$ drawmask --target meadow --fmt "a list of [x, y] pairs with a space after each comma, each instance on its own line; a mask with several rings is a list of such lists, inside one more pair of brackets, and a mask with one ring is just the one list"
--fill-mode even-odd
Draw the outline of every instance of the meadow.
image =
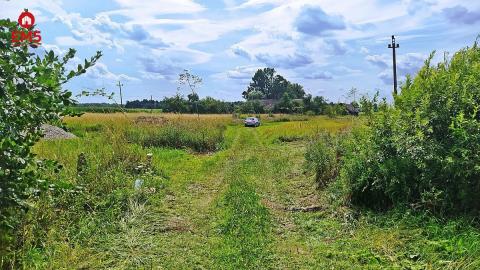
[[81, 117], [65, 118], [63, 123], [79, 138], [68, 140], [39, 141], [33, 149], [39, 157], [58, 161], [62, 169], [49, 174], [65, 190], [54, 189], [31, 201], [31, 208], [17, 231], [18, 244], [5, 268], [44, 269], [479, 269], [480, 262], [480, 230], [468, 218], [443, 219], [427, 212], [410, 209], [393, 209], [386, 211], [375, 211], [351, 206], [339, 192], [339, 184], [320, 190], [313, 173], [304, 162], [308, 145], [323, 131], [337, 137], [363, 122], [363, 118], [283, 115], [260, 115], [263, 124], [257, 128], [244, 128], [241, 115], [189, 115], [150, 113], [107, 114], [87, 113]]

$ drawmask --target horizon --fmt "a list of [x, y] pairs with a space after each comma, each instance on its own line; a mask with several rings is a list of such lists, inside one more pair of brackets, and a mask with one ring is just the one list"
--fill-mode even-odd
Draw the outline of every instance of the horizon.
[[[149, 99], [161, 100], [176, 93], [178, 74], [185, 68], [203, 78], [204, 83], [197, 93], [202, 98], [207, 96], [226, 101], [242, 101], [241, 95], [257, 68], [272, 67], [288, 80], [303, 85], [307, 93], [317, 96], [323, 96], [332, 102], [347, 102], [346, 92], [354, 86], [362, 94], [372, 94], [376, 91], [390, 100], [393, 86], [391, 50], [387, 48], [391, 35], [395, 35], [399, 44], [397, 65], [400, 83], [407, 74], [415, 74], [432, 51], [437, 51], [434, 63], [443, 60], [443, 51], [452, 53], [473, 43], [480, 32], [480, 3], [447, 0], [359, 1], [352, 3], [340, 3], [332, 1], [252, 0], [197, 1], [187, 0], [142, 1], [116, 0], [97, 2], [51, 1], [36, 0], [25, 3], [17, 1], [3, 1], [3, 17], [16, 21], [24, 7], [35, 15], [37, 27], [42, 30], [43, 46], [35, 51], [41, 55], [43, 49], [52, 50], [61, 55], [70, 47], [77, 49], [77, 63], [101, 50], [104, 56], [85, 76], [70, 83], [67, 87], [76, 95], [83, 90], [105, 87], [108, 92], [119, 93], [115, 85], [119, 80], [124, 84], [123, 95], [125, 101]], [[109, 103], [102, 97], [81, 97], [79, 103]], [[189, 91], [183, 90], [180, 94], [187, 95]]]

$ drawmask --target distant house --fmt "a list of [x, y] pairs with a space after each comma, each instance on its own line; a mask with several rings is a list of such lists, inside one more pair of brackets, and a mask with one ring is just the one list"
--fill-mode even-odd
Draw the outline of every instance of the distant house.
[[345, 108], [347, 112], [349, 115], [358, 116], [360, 112], [360, 110], [361, 109], [357, 108], [351, 104], [345, 104]]
[[262, 99], [260, 100], [259, 100], [262, 104], [266, 110], [273, 110], [273, 109], [277, 103], [278, 104], [280, 101], [281, 100], [271, 99]]

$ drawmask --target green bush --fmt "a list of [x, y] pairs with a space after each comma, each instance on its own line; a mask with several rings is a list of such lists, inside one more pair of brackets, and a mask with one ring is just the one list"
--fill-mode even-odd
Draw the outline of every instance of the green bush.
[[379, 107], [379, 112], [372, 115], [366, 127], [353, 132], [350, 138], [344, 143], [345, 149], [341, 173], [342, 177], [349, 185], [353, 202], [375, 207], [385, 207], [402, 204], [411, 204], [424, 207], [438, 213], [467, 212], [480, 210], [480, 201], [478, 197], [480, 191], [480, 49], [475, 42], [473, 47], [460, 50], [450, 60], [446, 59], [435, 66], [431, 65], [432, 54], [414, 79], [408, 78], [401, 88], [401, 94], [395, 97], [395, 106], [389, 106], [384, 103]]
[[46, 52], [43, 57], [39, 57], [29, 49], [30, 43], [21, 43], [18, 47], [11, 43], [11, 31], [21, 31], [17, 23], [6, 20], [0, 20], [0, 154], [0, 214], [0, 256], [3, 251], [4, 241], [10, 241], [8, 233], [18, 220], [17, 214], [20, 207], [28, 208], [27, 200], [32, 197], [37, 196], [42, 190], [53, 189], [59, 186], [59, 183], [49, 183], [42, 171], [56, 164], [50, 161], [46, 162], [37, 160], [31, 150], [32, 146], [41, 138], [42, 132], [40, 126], [45, 123], [58, 122], [63, 115], [75, 115], [68, 107], [73, 104], [70, 91], [62, 89], [63, 85], [76, 76], [81, 75], [101, 57], [100, 51], [89, 61], [85, 60], [85, 66], [78, 65], [78, 69], [68, 72], [66, 68], [68, 63], [75, 55], [75, 50], [71, 49], [61, 58], [54, 55], [53, 51]]

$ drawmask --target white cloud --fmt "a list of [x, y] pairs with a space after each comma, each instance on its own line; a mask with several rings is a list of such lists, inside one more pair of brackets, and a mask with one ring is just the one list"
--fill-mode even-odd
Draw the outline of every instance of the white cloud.
[[261, 6], [269, 4], [278, 5], [288, 2], [289, 1], [281, 0], [249, 0], [233, 8], [234, 9], [241, 9], [255, 7]]
[[[397, 69], [398, 75], [400, 80], [403, 80], [407, 74], [414, 75], [424, 64], [425, 59], [427, 59], [427, 55], [419, 53], [409, 53], [405, 54], [398, 55], [397, 60]], [[382, 70], [377, 76], [386, 84], [391, 84], [393, 79], [392, 70], [393, 66], [393, 62], [390, 55], [385, 54], [380, 55], [368, 55], [365, 59], [370, 63], [376, 66]]]
[[230, 70], [212, 75], [213, 78], [218, 79], [227, 79], [240, 80], [244, 82], [250, 81], [250, 80], [258, 69], [262, 68], [261, 66], [249, 65], [247, 66], [238, 66]]
[[308, 74], [305, 77], [305, 79], [318, 80], [328, 80], [333, 79], [333, 75], [330, 72], [326, 71], [315, 71], [315, 72]]
[[65, 49], [61, 49], [58, 45], [52, 44], [50, 44], [42, 43], [41, 47], [42, 47], [47, 51], [48, 51], [52, 50], [55, 54], [55, 55], [59, 56], [63, 55], [68, 51]]
[[125, 74], [116, 74], [112, 72], [108, 69], [107, 65], [101, 62], [97, 62], [95, 65], [87, 70], [86, 75], [93, 79], [104, 79], [114, 81], [139, 81], [139, 79], [137, 78], [132, 77]]
[[16, 21], [21, 12], [26, 8], [33, 13], [35, 17], [36, 23], [40, 23], [45, 22], [50, 20], [50, 17], [48, 13], [55, 14], [64, 14], [66, 13], [62, 7], [61, 8], [62, 1], [58, 0], [30, 0], [27, 5], [24, 1], [1, 1], [2, 14], [2, 18], [9, 18]]
[[156, 0], [145, 0], [141, 1], [135, 0], [114, 0], [119, 4], [121, 9], [114, 11], [109, 13], [123, 15], [129, 17], [135, 23], [142, 23], [146, 19], [153, 18], [158, 15], [167, 14], [184, 14], [195, 13], [200, 12], [206, 10], [203, 6], [190, 0], [164, 0], [160, 1]]

